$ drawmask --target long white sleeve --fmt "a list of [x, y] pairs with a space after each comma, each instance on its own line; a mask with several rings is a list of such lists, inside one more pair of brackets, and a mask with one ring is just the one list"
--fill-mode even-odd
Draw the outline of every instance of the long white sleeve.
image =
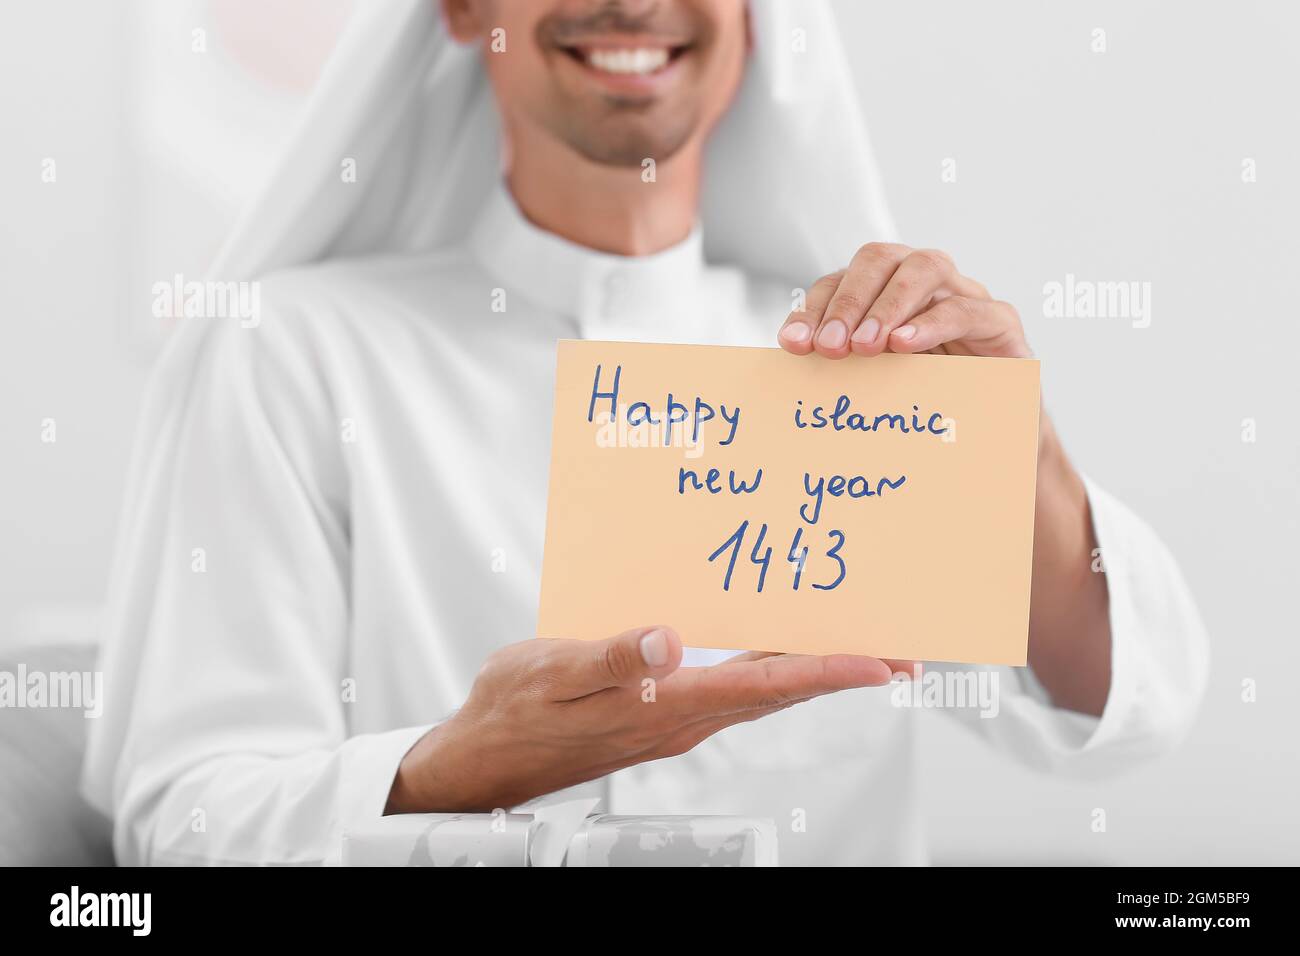
[[397, 763], [426, 727], [352, 736], [348, 711], [349, 541], [346, 464], [340, 447], [339, 422], [310, 348], [284, 341], [286, 329], [272, 320], [246, 330], [234, 322], [216, 321], [182, 329], [155, 376], [137, 449], [111, 597], [110, 624], [102, 665], [106, 676], [106, 713], [93, 729], [85, 777], [86, 791], [115, 821], [115, 849], [120, 863], [317, 863], [337, 860], [345, 826], [381, 815]]
[[972, 708], [948, 710], [994, 744], [1032, 766], [1079, 773], [1107, 773], [1122, 770], [1171, 748], [1190, 726], [1208, 681], [1209, 660], [1208, 641], [1193, 599], [1172, 555], [1147, 524], [1090, 480], [1084, 478], [1108, 589], [1112, 647], [1111, 688], [1100, 718], [1056, 708], [1029, 668], [998, 668], [1001, 689], [997, 717], [983, 718]]

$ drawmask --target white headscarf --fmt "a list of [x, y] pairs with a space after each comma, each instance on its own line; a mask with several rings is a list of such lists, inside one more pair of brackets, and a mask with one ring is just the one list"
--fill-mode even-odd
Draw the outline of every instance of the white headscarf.
[[[215, 279], [240, 279], [325, 258], [379, 252], [424, 252], [463, 238], [484, 197], [500, 178], [498, 120], [478, 51], [455, 44], [442, 23], [437, 0], [366, 0], [345, 31], [271, 177], [239, 221], [211, 270]], [[861, 243], [895, 236], [835, 20], [826, 0], [750, 0], [754, 44], [741, 90], [707, 146], [702, 222], [707, 260], [805, 284], [845, 264]], [[347, 160], [355, 162], [356, 182], [344, 182], [340, 169]]]

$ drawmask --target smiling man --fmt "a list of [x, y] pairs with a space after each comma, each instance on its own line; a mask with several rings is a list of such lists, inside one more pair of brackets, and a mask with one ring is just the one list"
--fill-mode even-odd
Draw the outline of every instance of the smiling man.
[[[863, 363], [881, 352], [941, 351], [1000, 357], [1030, 354], [1017, 314], [939, 252], [895, 244], [833, 22], [825, 5], [714, 0], [446, 0], [439, 15], [431, 0], [364, 4], [263, 197], [247, 214], [215, 271], [222, 278], [265, 275], [261, 325], [209, 322], [182, 328], [160, 366], [145, 413], [114, 582], [105, 715], [93, 731], [86, 789], [114, 819], [122, 862], [316, 863], [338, 859], [341, 832], [390, 812], [495, 809], [598, 780], [612, 809], [708, 810], [808, 822], [780, 848], [786, 862], [914, 863], [926, 859], [911, 772], [917, 742], [909, 713], [879, 688], [908, 662], [686, 652], [671, 622], [648, 622], [601, 643], [533, 639], [542, 546], [555, 340], [567, 337], [782, 346]], [[986, 737], [1034, 764], [1113, 768], [1166, 747], [1189, 722], [1206, 677], [1204, 635], [1172, 559], [1142, 523], [1076, 473], [1044, 415], [1039, 462], [1029, 668], [1005, 673], [997, 720], [959, 711]], [[645, 677], [659, 682], [653, 706], [640, 699]], [[807, 288], [806, 307], [790, 312], [791, 290]], [[340, 162], [359, 170], [358, 182], [339, 181]]]

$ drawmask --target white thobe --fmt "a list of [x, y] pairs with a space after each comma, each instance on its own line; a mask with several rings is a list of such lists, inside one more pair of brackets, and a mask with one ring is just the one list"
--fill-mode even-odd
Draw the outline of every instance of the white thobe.
[[[159, 365], [152, 402], [164, 411], [140, 442], [117, 560], [105, 654], [105, 709], [92, 731], [86, 790], [115, 820], [115, 848], [122, 863], [313, 863], [338, 861], [342, 833], [381, 816], [397, 764], [416, 739], [462, 704], [485, 657], [498, 647], [534, 636], [545, 517], [555, 345], [563, 337], [768, 346], [790, 305], [791, 289], [704, 263], [700, 234], [650, 258], [628, 258], [593, 252], [532, 227], [502, 190], [487, 204], [466, 242], [433, 255], [333, 261], [271, 276], [262, 283], [260, 324], [250, 329], [233, 320], [190, 320]], [[927, 859], [914, 784], [915, 710], [893, 706], [887, 687], [836, 694], [723, 732], [684, 756], [634, 767], [610, 777], [605, 792], [612, 811], [721, 812], [775, 819], [784, 863], [920, 863]], [[1027, 669], [1002, 669], [1000, 714], [994, 720], [955, 710], [992, 741], [1036, 765], [1109, 769], [1167, 747], [1188, 724], [1205, 679], [1205, 636], [1174, 562], [1146, 525], [1089, 483], [1093, 520], [1106, 563], [1113, 645], [1112, 689], [1100, 720], [1053, 708]]]

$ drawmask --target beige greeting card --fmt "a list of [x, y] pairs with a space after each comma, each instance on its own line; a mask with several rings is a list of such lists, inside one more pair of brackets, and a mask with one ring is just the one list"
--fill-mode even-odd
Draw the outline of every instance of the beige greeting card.
[[769, 349], [562, 341], [558, 349], [548, 513], [538, 635], [597, 640], [640, 625], [671, 624], [690, 646], [1014, 665], [1026, 664], [1039, 412], [1039, 366], [1034, 360], [891, 354], [834, 361]]

